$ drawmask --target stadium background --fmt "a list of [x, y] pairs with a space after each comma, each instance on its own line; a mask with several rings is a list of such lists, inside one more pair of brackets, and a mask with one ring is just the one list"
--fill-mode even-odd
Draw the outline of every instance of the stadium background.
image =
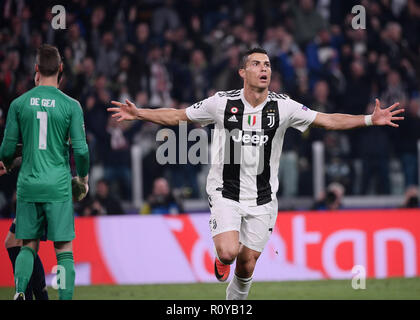
[[[368, 277], [414, 277], [419, 275], [420, 221], [418, 207], [418, 142], [420, 138], [420, 98], [419, 93], [420, 55], [420, 2], [416, 0], [384, 1], [337, 1], [332, 0], [272, 1], [106, 1], [48, 1], [0, 0], [0, 134], [3, 134], [8, 107], [13, 99], [33, 87], [34, 61], [37, 47], [44, 42], [56, 45], [62, 54], [65, 68], [60, 89], [80, 101], [84, 111], [87, 136], [91, 155], [90, 189], [89, 198], [76, 206], [76, 233], [75, 254], [78, 284], [129, 284], [214, 281], [211, 275], [212, 248], [206, 220], [208, 211], [204, 191], [207, 165], [158, 165], [155, 158], [157, 125], [138, 122], [117, 126], [106, 112], [110, 100], [131, 99], [139, 106], [184, 108], [220, 90], [240, 89], [243, 85], [237, 73], [240, 53], [247, 48], [260, 45], [269, 52], [273, 72], [271, 90], [287, 94], [317, 111], [369, 114], [375, 97], [379, 97], [383, 106], [399, 101], [407, 111], [399, 129], [367, 128], [346, 132], [328, 132], [312, 128], [302, 135], [291, 129], [287, 130], [281, 163], [279, 199], [280, 212], [276, 230], [264, 254], [257, 279], [262, 281], [321, 279], [350, 279], [353, 264], [365, 264]], [[14, 213], [16, 172], [0, 178], [1, 229], [0, 234], [4, 239]], [[324, 193], [314, 194], [313, 143], [318, 141], [324, 145]], [[53, 30], [51, 6], [62, 3], [66, 10], [66, 30]], [[12, 286], [12, 270], [5, 250], [0, 250], [1, 274], [0, 286]], [[366, 8], [366, 29], [354, 30], [351, 25], [353, 6], [359, 4]], [[46, 261], [47, 271], [54, 265], [52, 248], [47, 244], [42, 246], [40, 254]], [[141, 172], [133, 171], [132, 148], [141, 149]], [[141, 181], [141, 206], [133, 198], [133, 181]], [[155, 244], [170, 254], [164, 257], [154, 248]], [[137, 254], [132, 263], [126, 253], [134, 250]], [[164, 267], [170, 264], [174, 271], [165, 275]], [[377, 211], [363, 210], [370, 208], [394, 209]], [[402, 207], [418, 209], [398, 210]], [[162, 268], [156, 268], [156, 259]]]

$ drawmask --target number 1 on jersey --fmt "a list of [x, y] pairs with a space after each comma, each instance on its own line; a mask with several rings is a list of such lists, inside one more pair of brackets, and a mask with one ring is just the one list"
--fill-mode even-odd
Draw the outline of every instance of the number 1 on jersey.
[[43, 111], [38, 111], [37, 114], [37, 119], [41, 120], [40, 121], [39, 138], [39, 149], [42, 150], [46, 150], [47, 146], [47, 122], [48, 124], [47, 112]]

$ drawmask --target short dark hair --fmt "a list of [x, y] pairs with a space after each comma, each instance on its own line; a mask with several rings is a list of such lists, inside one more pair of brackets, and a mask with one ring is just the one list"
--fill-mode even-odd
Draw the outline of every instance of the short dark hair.
[[38, 67], [40, 74], [44, 76], [52, 76], [58, 73], [60, 66], [61, 62], [61, 57], [57, 48], [51, 45], [46, 44], [42, 44], [37, 50], [36, 63]]
[[239, 67], [240, 69], [244, 69], [246, 65], [247, 59], [248, 61], [248, 56], [255, 53], [259, 53], [266, 54], [267, 56], [267, 51], [261, 47], [255, 47], [248, 50], [244, 53], [243, 53], [240, 61], [240, 65]]

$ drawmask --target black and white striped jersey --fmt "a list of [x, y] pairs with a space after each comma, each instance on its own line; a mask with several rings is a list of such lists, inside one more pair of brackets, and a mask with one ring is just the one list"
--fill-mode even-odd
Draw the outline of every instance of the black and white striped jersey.
[[187, 116], [191, 121], [198, 122], [203, 126], [214, 122], [215, 126], [212, 138], [211, 155], [211, 166], [207, 180], [206, 192], [211, 196], [220, 191], [223, 197], [230, 199], [252, 206], [262, 205], [271, 201], [276, 195], [278, 188], [278, 170], [285, 131], [289, 127], [294, 127], [302, 132], [306, 130], [316, 117], [317, 112], [311, 110], [305, 106], [291, 99], [286, 95], [269, 92], [266, 100], [254, 108], [244, 99], [243, 89], [223, 92], [218, 92], [214, 95], [191, 106], [186, 109]]

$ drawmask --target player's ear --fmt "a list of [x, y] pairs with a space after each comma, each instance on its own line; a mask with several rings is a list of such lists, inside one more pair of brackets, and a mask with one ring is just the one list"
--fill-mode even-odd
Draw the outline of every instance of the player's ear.
[[39, 72], [36, 72], [34, 78], [35, 86], [38, 86], [39, 84], [40, 79], [40, 75]]
[[39, 73], [39, 69], [38, 64], [35, 64], [35, 72], [38, 73]]
[[246, 78], [245, 77], [245, 69], [244, 68], [240, 68], [238, 71], [239, 74], [242, 79]]
[[59, 68], [59, 72], [63, 72], [63, 63], [60, 63]]

